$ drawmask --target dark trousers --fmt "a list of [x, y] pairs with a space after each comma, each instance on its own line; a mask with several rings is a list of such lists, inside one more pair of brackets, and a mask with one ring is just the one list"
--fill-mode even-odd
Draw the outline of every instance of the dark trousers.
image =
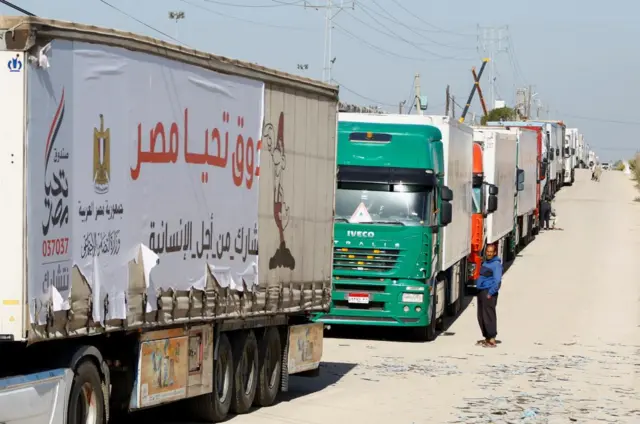
[[477, 301], [477, 315], [478, 321], [483, 337], [486, 339], [496, 338], [497, 334], [497, 323], [496, 308], [498, 295], [493, 296], [489, 299], [487, 298], [488, 294], [488, 290], [483, 290], [478, 294]]
[[543, 228], [548, 229], [550, 228], [550, 225], [551, 211], [545, 211], [543, 215]]

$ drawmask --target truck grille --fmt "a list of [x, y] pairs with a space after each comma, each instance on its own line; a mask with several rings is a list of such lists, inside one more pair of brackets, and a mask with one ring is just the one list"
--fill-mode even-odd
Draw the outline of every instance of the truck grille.
[[365, 271], [374, 272], [382, 272], [391, 271], [396, 264], [400, 255], [400, 251], [387, 249], [359, 248], [334, 248], [333, 266], [334, 270]]

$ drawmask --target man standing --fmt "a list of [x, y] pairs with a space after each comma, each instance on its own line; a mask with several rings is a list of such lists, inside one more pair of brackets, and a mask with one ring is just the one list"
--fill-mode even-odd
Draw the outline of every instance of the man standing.
[[594, 178], [596, 182], [599, 182], [602, 172], [602, 168], [600, 164], [597, 164], [594, 170]]
[[541, 227], [544, 229], [548, 230], [550, 227], [551, 210], [551, 206], [550, 202], [546, 196], [545, 196], [541, 202], [540, 207], [540, 216], [542, 220]]
[[489, 244], [486, 248], [486, 258], [481, 267], [480, 274], [476, 286], [480, 291], [477, 297], [477, 315], [480, 328], [484, 339], [477, 342], [477, 345], [484, 347], [496, 347], [497, 325], [497, 319], [496, 312], [497, 300], [502, 278], [503, 268], [500, 258], [496, 254], [496, 248], [495, 244]]

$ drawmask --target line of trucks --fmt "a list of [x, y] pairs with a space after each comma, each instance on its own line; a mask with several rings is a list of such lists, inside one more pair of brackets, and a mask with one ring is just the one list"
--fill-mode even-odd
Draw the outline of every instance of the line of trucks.
[[574, 181], [574, 168], [588, 165], [590, 154], [579, 133], [556, 121], [501, 122], [470, 128], [445, 116], [345, 113], [338, 111], [338, 87], [124, 32], [40, 18], [1, 16], [0, 21], [0, 87], [5, 96], [0, 121], [1, 192], [5, 202], [0, 223], [4, 277], [0, 290], [0, 422], [8, 424], [99, 424], [116, 421], [121, 414], [175, 402], [183, 416], [214, 422], [274, 403], [279, 392], [288, 390], [289, 375], [318, 376], [325, 326], [343, 324], [407, 327], [420, 339], [433, 340], [444, 316], [460, 314], [464, 293], [476, 281], [486, 244], [498, 243], [502, 258], [509, 259], [540, 230], [539, 201]]

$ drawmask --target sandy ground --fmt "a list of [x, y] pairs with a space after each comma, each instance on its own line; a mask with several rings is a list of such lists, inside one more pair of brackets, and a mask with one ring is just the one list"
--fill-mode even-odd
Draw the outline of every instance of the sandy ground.
[[563, 231], [544, 232], [522, 252], [505, 276], [498, 304], [499, 347], [495, 349], [484, 349], [473, 345], [480, 335], [477, 327], [475, 301], [471, 302], [461, 316], [431, 344], [383, 340], [394, 335], [377, 335], [373, 339], [355, 338], [326, 338], [321, 377], [314, 379], [292, 378], [290, 390], [279, 404], [229, 419], [230, 424], [306, 424], [349, 423], [378, 424], [446, 423], [581, 422], [640, 423], [640, 203], [632, 201], [638, 194], [626, 176], [619, 172], [605, 172], [599, 184], [589, 181], [590, 173], [582, 171], [573, 187], [564, 187], [554, 202]]

